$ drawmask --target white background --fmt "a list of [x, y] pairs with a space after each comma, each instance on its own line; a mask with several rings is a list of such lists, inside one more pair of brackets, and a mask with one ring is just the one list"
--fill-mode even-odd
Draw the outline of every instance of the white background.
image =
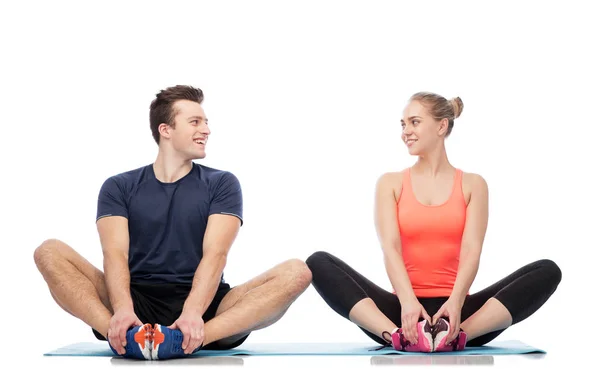
[[[465, 171], [479, 173], [489, 182], [490, 218], [480, 269], [472, 289], [473, 293], [532, 261], [546, 257], [559, 263], [564, 278], [554, 296], [534, 316], [506, 331], [499, 339], [517, 339], [550, 351], [577, 344], [589, 333], [574, 322], [592, 323], [596, 310], [599, 196], [597, 175], [599, 150], [597, 24], [588, 2], [472, 2], [251, 2], [85, 2], [8, 2], [0, 7], [0, 38], [2, 46], [0, 96], [2, 179], [1, 226], [3, 266], [0, 270], [2, 323], [11, 334], [1, 334], [2, 344], [37, 355], [77, 341], [94, 341], [91, 330], [56, 306], [33, 262], [33, 250], [47, 238], [60, 238], [101, 269], [101, 250], [95, 226], [96, 204], [99, 187], [108, 176], [152, 163], [157, 152], [148, 124], [148, 105], [161, 88], [182, 83], [202, 88], [206, 97], [204, 107], [213, 129], [203, 164], [236, 173], [243, 187], [245, 223], [231, 252], [225, 272], [227, 281], [237, 285], [288, 258], [306, 258], [315, 251], [328, 250], [383, 287], [389, 288], [373, 222], [374, 183], [383, 172], [400, 170], [414, 163], [400, 139], [400, 119], [406, 99], [415, 92], [425, 90], [462, 98], [466, 106], [446, 144], [451, 163]], [[333, 313], [311, 286], [276, 325], [252, 334], [247, 342], [371, 341], [351, 323]]]

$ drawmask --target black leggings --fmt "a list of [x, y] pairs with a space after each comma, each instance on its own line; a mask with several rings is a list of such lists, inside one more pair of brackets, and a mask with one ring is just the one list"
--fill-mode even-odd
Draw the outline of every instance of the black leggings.
[[[401, 328], [401, 307], [397, 296], [379, 287], [357, 272], [338, 258], [326, 252], [320, 251], [310, 256], [306, 262], [312, 273], [313, 279], [312, 283], [315, 289], [332, 309], [345, 318], [349, 320], [349, 313], [356, 303], [366, 298], [371, 298], [379, 309], [397, 326]], [[561, 270], [553, 261], [544, 259], [534, 262], [523, 267], [496, 283], [478, 292], [466, 297], [461, 313], [461, 322], [467, 319], [482, 307], [486, 301], [493, 297], [503, 304], [511, 314], [513, 325], [530, 316], [542, 306], [555, 291], [562, 278]], [[437, 297], [433, 298], [417, 298], [430, 316], [434, 315], [449, 297]], [[488, 333], [469, 341], [466, 346], [479, 346], [484, 345], [496, 338], [503, 330]], [[378, 336], [360, 327], [370, 338], [383, 345], [388, 343]]]

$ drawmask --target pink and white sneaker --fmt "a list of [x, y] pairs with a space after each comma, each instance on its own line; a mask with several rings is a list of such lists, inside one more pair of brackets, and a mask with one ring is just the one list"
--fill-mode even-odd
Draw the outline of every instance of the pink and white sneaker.
[[433, 339], [431, 326], [428, 321], [424, 320], [417, 323], [418, 335], [418, 340], [416, 344], [413, 344], [406, 339], [401, 328], [397, 328], [390, 334], [391, 338], [391, 343], [395, 350], [410, 352], [432, 352], [433, 346]]
[[447, 342], [447, 336], [450, 330], [450, 326], [447, 320], [440, 318], [433, 327], [432, 332], [434, 338], [433, 345], [433, 352], [461, 351], [465, 349], [467, 340], [467, 336], [465, 332], [461, 329], [458, 335], [455, 339], [450, 342]]

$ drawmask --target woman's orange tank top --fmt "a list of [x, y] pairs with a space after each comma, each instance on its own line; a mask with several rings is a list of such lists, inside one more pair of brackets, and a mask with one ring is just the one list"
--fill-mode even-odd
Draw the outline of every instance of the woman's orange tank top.
[[402, 254], [406, 269], [416, 297], [445, 297], [450, 296], [457, 276], [461, 246], [466, 217], [466, 204], [462, 189], [462, 182], [463, 172], [457, 168], [451, 194], [447, 201], [439, 205], [428, 206], [421, 203], [416, 199], [412, 186], [410, 168], [403, 174], [401, 194], [397, 204], [399, 233], [400, 231]]

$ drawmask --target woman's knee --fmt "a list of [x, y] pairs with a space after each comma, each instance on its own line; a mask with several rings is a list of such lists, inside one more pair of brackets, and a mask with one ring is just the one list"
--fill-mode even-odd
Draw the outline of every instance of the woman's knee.
[[553, 261], [549, 259], [542, 259], [537, 262], [539, 267], [544, 271], [544, 275], [546, 275], [551, 282], [554, 287], [558, 286], [562, 279], [562, 272], [559, 266]]
[[313, 273], [318, 270], [320, 270], [324, 264], [330, 263], [331, 259], [331, 254], [324, 251], [317, 251], [307, 258], [306, 263], [308, 267]]

